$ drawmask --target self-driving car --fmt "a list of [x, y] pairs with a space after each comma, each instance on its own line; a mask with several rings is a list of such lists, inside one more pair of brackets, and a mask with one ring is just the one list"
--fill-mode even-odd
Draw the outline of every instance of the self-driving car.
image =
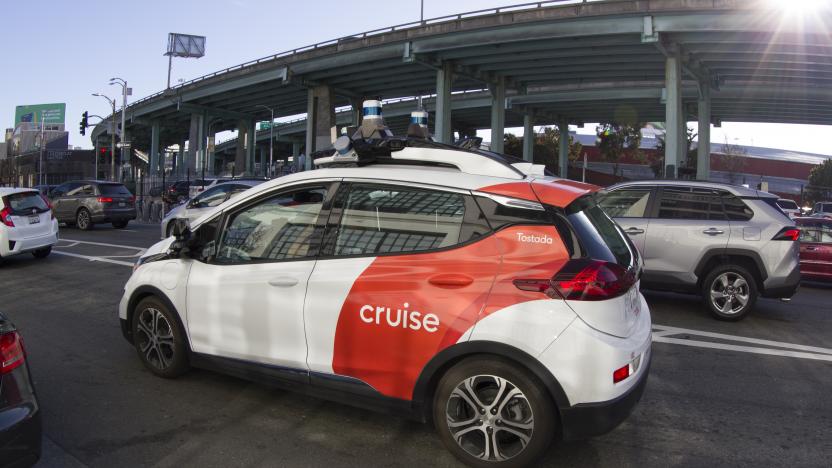
[[651, 357], [651, 317], [639, 288], [642, 259], [625, 234], [595, 201], [597, 187], [544, 175], [539, 167], [493, 153], [468, 150], [416, 138], [344, 138], [339, 139], [336, 154], [316, 159], [318, 169], [294, 174], [259, 185], [207, 212], [195, 222], [175, 221], [172, 236], [154, 245], [138, 260], [119, 306], [121, 330], [149, 371], [161, 377], [176, 378], [192, 367], [207, 368], [356, 405], [391, 411], [433, 424], [446, 447], [465, 463], [476, 466], [524, 466], [537, 460], [555, 438], [579, 439], [609, 432], [625, 419], [645, 389]]

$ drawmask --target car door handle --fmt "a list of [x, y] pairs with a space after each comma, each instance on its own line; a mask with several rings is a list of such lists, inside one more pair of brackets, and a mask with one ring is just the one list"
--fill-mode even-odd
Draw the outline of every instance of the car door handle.
[[645, 231], [642, 229], [637, 228], [633, 227], [627, 228], [624, 232], [629, 235], [634, 235], [643, 234]]
[[473, 278], [469, 276], [460, 274], [437, 274], [428, 279], [429, 283], [436, 286], [448, 288], [457, 288], [469, 285], [473, 282]]
[[714, 228], [710, 228], [701, 232], [705, 233], [703, 234], [711, 235], [711, 236], [724, 234], [724, 232], [725, 231]]
[[280, 287], [291, 287], [296, 285], [300, 282], [297, 278], [291, 277], [280, 277], [267, 281], [271, 286]]
[[808, 245], [805, 249], [808, 251], [815, 251], [818, 249], [815, 247], [808, 247]]

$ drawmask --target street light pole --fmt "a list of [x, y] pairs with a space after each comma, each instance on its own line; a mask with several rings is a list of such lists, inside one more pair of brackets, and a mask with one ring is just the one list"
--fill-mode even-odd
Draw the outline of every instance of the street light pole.
[[110, 85], [115, 84], [119, 84], [122, 88], [122, 97], [121, 124], [121, 141], [122, 145], [121, 150], [119, 168], [121, 169], [125, 163], [125, 153], [127, 140], [126, 135], [126, 111], [127, 97], [130, 90], [127, 86], [127, 81], [121, 78], [111, 78]]
[[270, 179], [272, 178], [273, 156], [273, 147], [274, 139], [273, 135], [274, 119], [274, 109], [267, 106], [260, 104], [259, 107], [262, 107], [270, 111], [271, 115], [270, 126], [270, 134], [269, 157], [269, 164], [267, 173], [267, 177]]
[[43, 112], [41, 112], [41, 129], [40, 152], [40, 160], [38, 170], [39, 168], [38, 175], [38, 184], [43, 186], [43, 165], [44, 143], [44, 128], [45, 120], [43, 116]]
[[94, 93], [93, 96], [97, 96], [106, 99], [111, 105], [112, 110], [111, 117], [111, 161], [110, 180], [115, 181], [115, 163], [116, 129], [116, 125], [115, 114], [116, 104], [115, 100], [108, 97], [104, 95], [98, 93]]

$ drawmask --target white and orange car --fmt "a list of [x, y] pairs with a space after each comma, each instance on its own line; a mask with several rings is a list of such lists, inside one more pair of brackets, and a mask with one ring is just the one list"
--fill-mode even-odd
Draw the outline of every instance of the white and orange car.
[[162, 377], [176, 377], [194, 365], [294, 389], [302, 385], [313, 394], [433, 422], [444, 444], [459, 458], [472, 466], [521, 466], [537, 460], [556, 437], [574, 439], [607, 433], [624, 420], [643, 394], [650, 364], [651, 322], [649, 310], [639, 291], [640, 257], [623, 232], [594, 201], [597, 187], [542, 175], [540, 168], [492, 153], [472, 151], [412, 138], [351, 141], [337, 155], [317, 161], [320, 169], [286, 176], [257, 186], [213, 209], [189, 226], [177, 222], [173, 236], [155, 245], [141, 258], [126, 285], [119, 312], [123, 333], [150, 371]]

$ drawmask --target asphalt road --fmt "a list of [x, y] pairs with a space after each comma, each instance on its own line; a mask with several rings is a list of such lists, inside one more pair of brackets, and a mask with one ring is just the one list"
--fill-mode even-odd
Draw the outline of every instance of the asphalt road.
[[[61, 228], [62, 244], [48, 259], [36, 260], [28, 255], [5, 260], [0, 268], [0, 307], [22, 330], [43, 411], [45, 454], [39, 466], [308, 466], [459, 466], [427, 425], [270, 388], [199, 369], [175, 381], [156, 378], [143, 368], [132, 347], [121, 337], [116, 308], [135, 255], [158, 239], [158, 226], [131, 224], [125, 232], [101, 226], [90, 232]], [[713, 321], [694, 297], [646, 292], [655, 326], [654, 362], [645, 395], [628, 420], [614, 432], [585, 442], [555, 444], [542, 466], [828, 466], [832, 445], [832, 304], [832, 286], [805, 285], [790, 303], [761, 299], [753, 316], [737, 324]]]

